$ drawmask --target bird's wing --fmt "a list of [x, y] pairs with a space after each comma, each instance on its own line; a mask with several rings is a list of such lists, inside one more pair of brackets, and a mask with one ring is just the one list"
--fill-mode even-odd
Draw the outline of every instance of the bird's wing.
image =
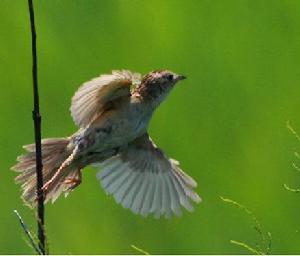
[[112, 74], [105, 74], [91, 80], [85, 83], [79, 88], [75, 94], [72, 99], [71, 109], [71, 114], [75, 123], [80, 127], [84, 127], [88, 125], [97, 115], [103, 111], [108, 103], [113, 101], [121, 97], [128, 96], [130, 95], [130, 86], [140, 83], [141, 75], [137, 73], [133, 73], [126, 70], [121, 71], [112, 71]]
[[130, 144], [126, 150], [111, 158], [99, 164], [93, 165], [102, 167], [102, 171], [97, 174], [97, 178], [99, 179], [102, 186], [108, 194], [112, 194], [117, 202], [121, 204], [124, 208], [130, 208], [134, 213], [143, 215], [145, 218], [148, 214], [153, 213], [157, 219], [163, 214], [167, 218], [171, 216], [172, 212], [177, 215], [181, 215], [181, 206], [192, 212], [193, 208], [190, 200], [198, 203], [202, 200], [194, 190], [198, 184], [194, 180], [179, 168], [179, 164], [176, 160], [170, 159], [152, 142], [147, 133]]

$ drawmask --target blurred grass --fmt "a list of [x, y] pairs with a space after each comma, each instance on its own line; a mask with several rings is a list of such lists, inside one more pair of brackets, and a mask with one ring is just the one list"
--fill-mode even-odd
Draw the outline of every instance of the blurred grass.
[[255, 244], [255, 248], [249, 245], [245, 242], [242, 242], [234, 240], [230, 240], [230, 243], [243, 247], [251, 253], [259, 255], [267, 255], [271, 254], [272, 238], [271, 233], [269, 232], [265, 232], [261, 224], [253, 212], [243, 205], [231, 199], [220, 196], [220, 199], [224, 202], [236, 207], [240, 209], [250, 217], [253, 223], [251, 225], [257, 233], [259, 237], [259, 239]]
[[[165, 220], [144, 219], [116, 205], [113, 199], [105, 195], [95, 178], [95, 169], [88, 168], [84, 171], [83, 184], [66, 199], [62, 198], [53, 205], [47, 205], [46, 220], [51, 253], [68, 254], [93, 254], [97, 253], [132, 254], [131, 244], [136, 244], [154, 254], [244, 254], [245, 250], [227, 242], [233, 238], [252, 243], [256, 238], [255, 232], [244, 230], [250, 224], [234, 210], [224, 206], [218, 197], [221, 193], [244, 203], [255, 212], [265, 226], [273, 235], [272, 254], [300, 254], [299, 216], [300, 204], [299, 194], [290, 193], [283, 188], [283, 182], [299, 188], [299, 177], [292, 170], [293, 153], [299, 147], [298, 143], [288, 132], [285, 125], [287, 120], [291, 120], [296, 131], [300, 126], [299, 110], [300, 78], [299, 64], [300, 54], [300, 2], [296, 0], [213, 0], [162, 1], [112, 0], [61, 0], [35, 1], [38, 39], [39, 73], [43, 137], [67, 136], [76, 130], [69, 113], [70, 98], [82, 82], [112, 69], [125, 68], [144, 73], [157, 68], [167, 68], [186, 75], [188, 79], [175, 89], [168, 99], [157, 111], [151, 123], [150, 133], [156, 143], [170, 155], [180, 161], [182, 167], [198, 181], [199, 187], [198, 192], [204, 200], [192, 214], [186, 213], [180, 218]], [[33, 142], [30, 41], [27, 1], [22, 0], [0, 0], [0, 82], [3, 89], [0, 95], [1, 108], [1, 127], [0, 140], [1, 150], [0, 199], [2, 204], [0, 214], [0, 252], [5, 254], [32, 253], [22, 239], [20, 228], [12, 210], [17, 208], [31, 228], [35, 229], [34, 213], [22, 204], [18, 185], [13, 184], [15, 175], [8, 168], [14, 164], [16, 156], [22, 152], [21, 145]]]
[[[297, 132], [291, 125], [289, 121], [287, 121], [287, 125], [286, 123], [287, 128], [294, 136], [298, 141], [299, 142], [300, 142], [300, 138]], [[283, 185], [285, 189], [291, 192], [298, 193], [300, 192], [300, 189], [296, 188], [292, 188], [286, 184], [284, 183]], [[292, 167], [293, 165], [294, 170], [296, 170], [299, 174], [300, 170], [300, 169], [297, 163], [293, 162]], [[295, 150], [294, 155], [298, 161], [300, 158], [300, 156], [297, 150], [296, 152]]]
[[131, 246], [132, 248], [138, 252], [143, 255], [151, 255], [149, 253], [142, 249], [137, 247], [138, 246], [132, 245]]

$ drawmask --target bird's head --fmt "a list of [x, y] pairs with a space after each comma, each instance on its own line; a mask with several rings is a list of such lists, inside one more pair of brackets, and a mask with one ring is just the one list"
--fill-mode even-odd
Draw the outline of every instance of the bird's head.
[[182, 75], [179, 75], [171, 71], [167, 70], [157, 70], [149, 73], [144, 76], [140, 84], [136, 89], [136, 90], [144, 99], [152, 102], [157, 105], [159, 105], [165, 98], [169, 93], [176, 83], [181, 80], [186, 79], [186, 77]]

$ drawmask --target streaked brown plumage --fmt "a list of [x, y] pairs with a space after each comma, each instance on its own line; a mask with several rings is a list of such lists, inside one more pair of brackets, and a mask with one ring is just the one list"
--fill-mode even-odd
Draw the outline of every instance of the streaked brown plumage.
[[[165, 98], [177, 82], [185, 78], [167, 70], [159, 70], [151, 72], [142, 78], [139, 74], [124, 70], [122, 71], [114, 71], [108, 75], [102, 75], [82, 85], [72, 98], [71, 114], [75, 123], [79, 126], [79, 130], [70, 137], [49, 139], [42, 140], [43, 167], [45, 200], [54, 202], [61, 193], [67, 194], [81, 183], [81, 172], [84, 167], [91, 164], [99, 167], [103, 170], [96, 175], [106, 192], [113, 195], [116, 201], [126, 208], [130, 208], [133, 212], [146, 216], [152, 212], [157, 218], [164, 214], [168, 218], [173, 214], [181, 215], [181, 205], [188, 210], [194, 209], [189, 201], [200, 202], [200, 198], [194, 190], [197, 185], [195, 181], [181, 170], [177, 161], [169, 158], [153, 143], [147, 132], [148, 124], [154, 111]], [[23, 147], [27, 153], [18, 157], [18, 164], [11, 168], [20, 173], [16, 178], [16, 182], [22, 184], [22, 198], [30, 205], [35, 205], [36, 194], [35, 159], [35, 148], [32, 144]]]

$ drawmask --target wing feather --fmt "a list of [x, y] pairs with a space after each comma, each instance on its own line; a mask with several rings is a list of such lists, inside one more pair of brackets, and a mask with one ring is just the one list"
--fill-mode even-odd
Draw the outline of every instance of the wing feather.
[[171, 178], [169, 173], [167, 173], [167, 181], [170, 194], [171, 202], [171, 208], [174, 213], [178, 216], [180, 216], [182, 212], [181, 213], [180, 204], [180, 200], [177, 192], [171, 180], [173, 178]]
[[97, 176], [103, 187], [108, 193], [113, 195], [117, 203], [120, 203], [124, 208], [128, 208], [135, 213], [146, 217], [153, 212], [155, 219], [163, 215], [168, 218], [174, 214], [178, 216], [182, 214], [181, 207], [190, 211], [194, 210], [191, 201], [198, 203], [202, 200], [194, 190], [197, 186], [197, 182], [179, 168], [179, 164], [176, 160], [167, 158], [165, 154], [160, 149], [156, 147], [147, 134], [131, 142], [126, 150], [111, 158], [99, 164], [104, 169]]
[[142, 216], [147, 217], [148, 213], [149, 215], [151, 204], [153, 199], [155, 186], [153, 173], [149, 173], [149, 182], [148, 180], [149, 186], [146, 192], [145, 198], [143, 200], [143, 204], [140, 212]]
[[133, 202], [137, 194], [137, 192], [140, 186], [143, 179], [143, 177], [142, 173], [138, 173], [127, 195], [126, 194], [123, 200], [124, 201], [123, 204], [124, 208], [129, 208], [131, 209]]
[[155, 188], [153, 200], [151, 206], [150, 212], [155, 212], [160, 209], [161, 209], [161, 184], [160, 180], [159, 175], [155, 175]]
[[142, 181], [141, 185], [136, 194], [135, 200], [133, 202], [131, 209], [136, 214], [140, 212], [141, 207], [143, 203], [143, 199], [146, 191], [147, 190], [148, 182], [148, 178], [147, 180], [148, 173], [145, 173]]
[[114, 193], [114, 197], [117, 203], [121, 203], [128, 188], [131, 182], [135, 177], [135, 175], [133, 175], [133, 171], [131, 170], [129, 170], [127, 171], [128, 175], [127, 176], [122, 183], [115, 194]]
[[125, 191], [125, 187], [124, 190], [124, 194], [122, 198], [122, 202], [121, 203], [124, 208], [129, 208], [131, 204], [132, 200], [131, 202], [130, 191], [132, 195], [133, 192], [131, 192], [133, 187], [140, 175], [140, 173], [132, 171], [132, 174], [129, 181], [128, 180], [128, 185]]
[[123, 166], [120, 166], [123, 168], [120, 168], [120, 174], [114, 179], [110, 183], [106, 188], [107, 192], [108, 190], [109, 194], [111, 194], [115, 195], [122, 184], [130, 174], [130, 172], [124, 170], [127, 169]]
[[133, 73], [126, 70], [120, 71], [112, 71], [112, 74], [105, 74], [91, 80], [83, 84], [74, 95], [72, 99], [71, 109], [71, 114], [75, 123], [80, 127], [85, 127], [106, 109], [107, 104], [121, 97], [125, 97], [130, 95], [130, 86], [138, 84], [140, 81], [141, 75], [137, 73]]

